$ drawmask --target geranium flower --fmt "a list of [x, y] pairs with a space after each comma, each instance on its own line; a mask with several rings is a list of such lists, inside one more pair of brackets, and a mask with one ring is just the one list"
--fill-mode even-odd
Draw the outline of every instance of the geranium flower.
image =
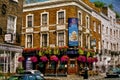
[[86, 57], [84, 56], [80, 56], [76, 59], [81, 62], [86, 62]]
[[54, 55], [50, 57], [50, 60], [53, 61], [57, 62], [58, 61], [58, 57]]
[[48, 58], [45, 56], [41, 56], [40, 59], [41, 61], [46, 62], [48, 61]]
[[98, 62], [98, 58], [96, 56], [94, 59], [95, 62]]
[[88, 63], [93, 63], [94, 62], [94, 58], [90, 57], [88, 57], [87, 60]]
[[61, 57], [61, 61], [63, 62], [67, 62], [69, 58], [67, 55], [65, 55]]
[[21, 55], [18, 59], [19, 62], [21, 62], [25, 60], [26, 59], [22, 56]]
[[31, 59], [32, 62], [37, 62], [38, 60], [36, 56], [32, 56]]

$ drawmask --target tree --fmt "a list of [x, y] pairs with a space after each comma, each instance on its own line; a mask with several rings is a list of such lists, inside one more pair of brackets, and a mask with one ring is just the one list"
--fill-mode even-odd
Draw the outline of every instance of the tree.
[[101, 8], [105, 6], [105, 3], [104, 3], [100, 1], [95, 1], [94, 3], [96, 7]]

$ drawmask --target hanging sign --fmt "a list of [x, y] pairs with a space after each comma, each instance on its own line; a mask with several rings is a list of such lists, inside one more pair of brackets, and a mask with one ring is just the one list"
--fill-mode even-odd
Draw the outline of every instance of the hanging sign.
[[78, 18], [68, 18], [68, 31], [69, 39], [69, 43], [68, 41], [69, 46], [78, 46]]

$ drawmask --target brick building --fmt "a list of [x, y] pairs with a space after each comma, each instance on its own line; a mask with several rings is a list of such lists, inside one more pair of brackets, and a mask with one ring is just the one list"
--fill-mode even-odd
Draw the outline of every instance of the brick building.
[[1, 0], [0, 3], [0, 72], [4, 72], [5, 73], [9, 72], [13, 73], [16, 72], [16, 68], [18, 65], [18, 57], [22, 51], [22, 47], [20, 47], [20, 38], [22, 23], [22, 14], [23, 4], [23, 0]]
[[[69, 60], [67, 64], [67, 71], [69, 74], [78, 72], [78, 68], [77, 57], [79, 56], [78, 51], [78, 47], [85, 48], [85, 46], [87, 50], [94, 49], [97, 53], [100, 51], [101, 47], [101, 21], [92, 16], [92, 12], [97, 11], [97, 12], [100, 10], [94, 10], [94, 6], [89, 1], [85, 2], [78, 0], [67, 0], [65, 1], [61, 0], [57, 1], [51, 0], [50, 1], [40, 2], [31, 3], [27, 4], [28, 3], [24, 4], [23, 11], [23, 17], [22, 36], [22, 41], [21, 45], [25, 47], [27, 49], [37, 48], [46, 47], [54, 48], [59, 47], [68, 46], [66, 54], [69, 56]], [[78, 29], [78, 36], [77, 34], [78, 40], [77, 46], [73, 44], [73, 46], [70, 46], [69, 43], [70, 38], [69, 29], [69, 19], [76, 19], [78, 20], [77, 24], [78, 23], [77, 27]], [[30, 56], [35, 56], [36, 52], [32, 52], [34, 53], [23, 53], [23, 55], [27, 58], [32, 57]], [[50, 61], [47, 66], [48, 68], [50, 65]], [[56, 65], [59, 66], [60, 66], [60, 64]], [[87, 3], [89, 4], [86, 4]], [[89, 6], [90, 5], [92, 6]]]

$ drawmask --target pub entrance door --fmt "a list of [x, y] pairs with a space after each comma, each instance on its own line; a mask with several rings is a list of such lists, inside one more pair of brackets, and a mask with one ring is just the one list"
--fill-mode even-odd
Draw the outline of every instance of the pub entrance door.
[[70, 59], [68, 63], [68, 74], [76, 74], [78, 70], [76, 69], [78, 69], [77, 66], [77, 61], [74, 57], [73, 59]]

